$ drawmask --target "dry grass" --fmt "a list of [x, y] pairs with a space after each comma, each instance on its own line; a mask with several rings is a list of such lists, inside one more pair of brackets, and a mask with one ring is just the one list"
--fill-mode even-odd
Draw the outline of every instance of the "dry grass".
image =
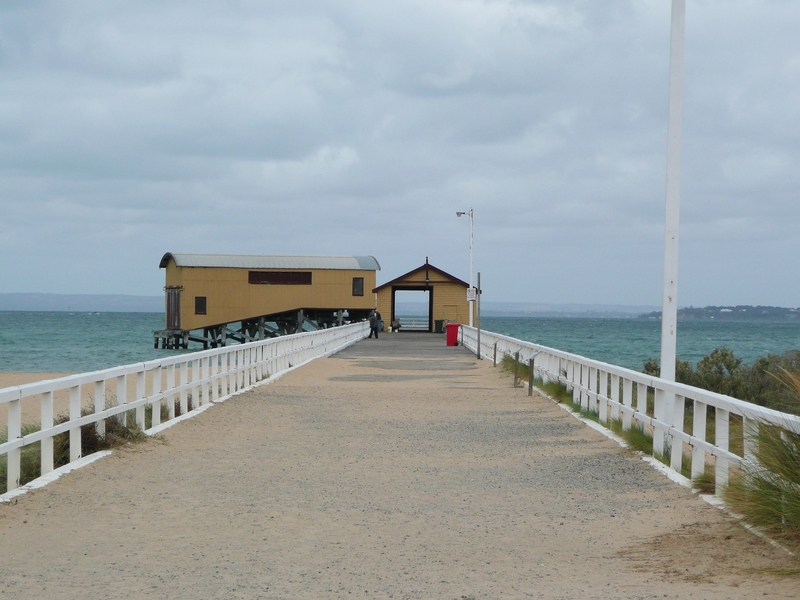
[[[92, 424], [81, 427], [81, 456], [87, 456], [96, 452], [133, 443], [145, 441], [149, 437], [136, 425], [135, 410], [125, 414], [125, 418], [105, 418], [105, 431], [102, 435], [98, 433], [96, 425]], [[24, 485], [39, 477], [41, 473], [41, 444], [37, 442], [21, 448], [19, 485]], [[64, 432], [53, 437], [54, 469], [69, 464], [70, 451], [69, 432]], [[5, 493], [7, 486], [7, 456], [3, 454], [0, 458], [0, 493]], [[145, 408], [145, 428], [152, 428], [152, 406], [148, 404]], [[22, 436], [29, 435], [39, 430], [39, 425], [22, 425]], [[161, 423], [169, 419], [169, 410], [165, 403], [160, 403]], [[83, 408], [80, 416], [86, 416], [94, 413], [94, 405]], [[55, 425], [67, 422], [70, 418], [64, 414], [55, 419]], [[175, 416], [181, 416], [180, 402], [175, 400]], [[6, 443], [7, 434], [3, 431], [0, 435], [0, 444]], [[188, 411], [193, 409], [191, 396], [188, 400]]]
[[[800, 435], [778, 426], [761, 423], [758, 428], [755, 455], [756, 462], [751, 464], [746, 463], [741, 474], [732, 478], [722, 495], [733, 511], [741, 515], [744, 522], [761, 529], [796, 550], [800, 550]], [[800, 378], [784, 370], [775, 377], [793, 391], [800, 405]]]

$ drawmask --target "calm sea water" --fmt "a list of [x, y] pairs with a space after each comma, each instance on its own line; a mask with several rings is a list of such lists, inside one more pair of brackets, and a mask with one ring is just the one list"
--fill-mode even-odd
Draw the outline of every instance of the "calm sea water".
[[[149, 360], [177, 353], [153, 348], [153, 331], [164, 328], [164, 315], [155, 313], [0, 312], [0, 370], [35, 372], [83, 372]], [[660, 323], [654, 320], [517, 317], [483, 317], [483, 329], [508, 335], [621, 366], [640, 369], [647, 357], [657, 357], [660, 349]], [[678, 352], [681, 358], [694, 363], [717, 347], [728, 346], [747, 363], [766, 354], [800, 349], [800, 323], [777, 321], [680, 321], [678, 328]]]
[[153, 332], [164, 328], [164, 315], [157, 313], [82, 313], [56, 312], [0, 312], [0, 371], [35, 372], [85, 372], [150, 360], [176, 353], [175, 351], [153, 349]]
[[[481, 328], [620, 366], [641, 370], [646, 359], [660, 356], [661, 320], [634, 319], [541, 318], [483, 317]], [[694, 364], [717, 347], [728, 347], [747, 364], [770, 353], [781, 354], [788, 350], [800, 350], [800, 323], [795, 321], [736, 321], [688, 320], [678, 322], [677, 353], [680, 358]]]

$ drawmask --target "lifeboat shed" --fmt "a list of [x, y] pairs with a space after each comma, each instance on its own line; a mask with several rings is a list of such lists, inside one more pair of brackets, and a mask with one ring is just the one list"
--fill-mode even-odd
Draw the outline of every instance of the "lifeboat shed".
[[164, 330], [154, 332], [154, 346], [165, 348], [187, 348], [190, 341], [202, 344], [203, 348], [223, 346], [230, 340], [240, 343], [328, 327], [366, 319], [375, 306], [374, 297], [370, 292], [376, 286], [376, 272], [381, 268], [374, 256], [299, 256], [198, 254], [166, 253], [158, 265], [166, 271], [165, 300], [166, 321]]

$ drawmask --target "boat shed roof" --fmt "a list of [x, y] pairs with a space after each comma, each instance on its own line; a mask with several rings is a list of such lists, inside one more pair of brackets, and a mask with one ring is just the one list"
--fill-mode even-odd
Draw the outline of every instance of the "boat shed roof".
[[[419, 281], [405, 281], [409, 276], [426, 269], [426, 273], [432, 272], [436, 273], [444, 278], [445, 282], [458, 284], [468, 288], [468, 283], [430, 264], [426, 257], [426, 262], [422, 265], [404, 274], [373, 289], [373, 293], [377, 293], [381, 289], [391, 286], [406, 284], [418, 285]], [[441, 280], [434, 283], [444, 283]], [[426, 277], [426, 282], [431, 280]]]
[[162, 258], [159, 267], [165, 269], [170, 259], [179, 267], [233, 268], [252, 269], [310, 269], [319, 270], [323, 269], [336, 270], [380, 270], [380, 263], [372, 256], [302, 256], [280, 255], [241, 255], [207, 254], [166, 253]]

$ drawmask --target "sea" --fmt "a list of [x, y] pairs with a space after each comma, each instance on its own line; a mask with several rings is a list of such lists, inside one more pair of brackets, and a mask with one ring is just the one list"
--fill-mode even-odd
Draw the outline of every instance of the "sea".
[[[85, 312], [42, 312], [0, 311], [0, 371], [67, 373], [85, 372], [156, 359], [182, 351], [153, 349], [153, 332], [164, 327], [164, 315], [159, 313]], [[497, 317], [483, 316], [482, 329], [518, 338], [616, 365], [641, 370], [646, 359], [660, 356], [660, 321], [656, 319], [511, 316]], [[678, 322], [678, 356], [694, 364], [717, 347], [728, 347], [747, 364], [770, 353], [779, 354], [800, 349], [800, 323], [793, 320], [687, 320]]]

